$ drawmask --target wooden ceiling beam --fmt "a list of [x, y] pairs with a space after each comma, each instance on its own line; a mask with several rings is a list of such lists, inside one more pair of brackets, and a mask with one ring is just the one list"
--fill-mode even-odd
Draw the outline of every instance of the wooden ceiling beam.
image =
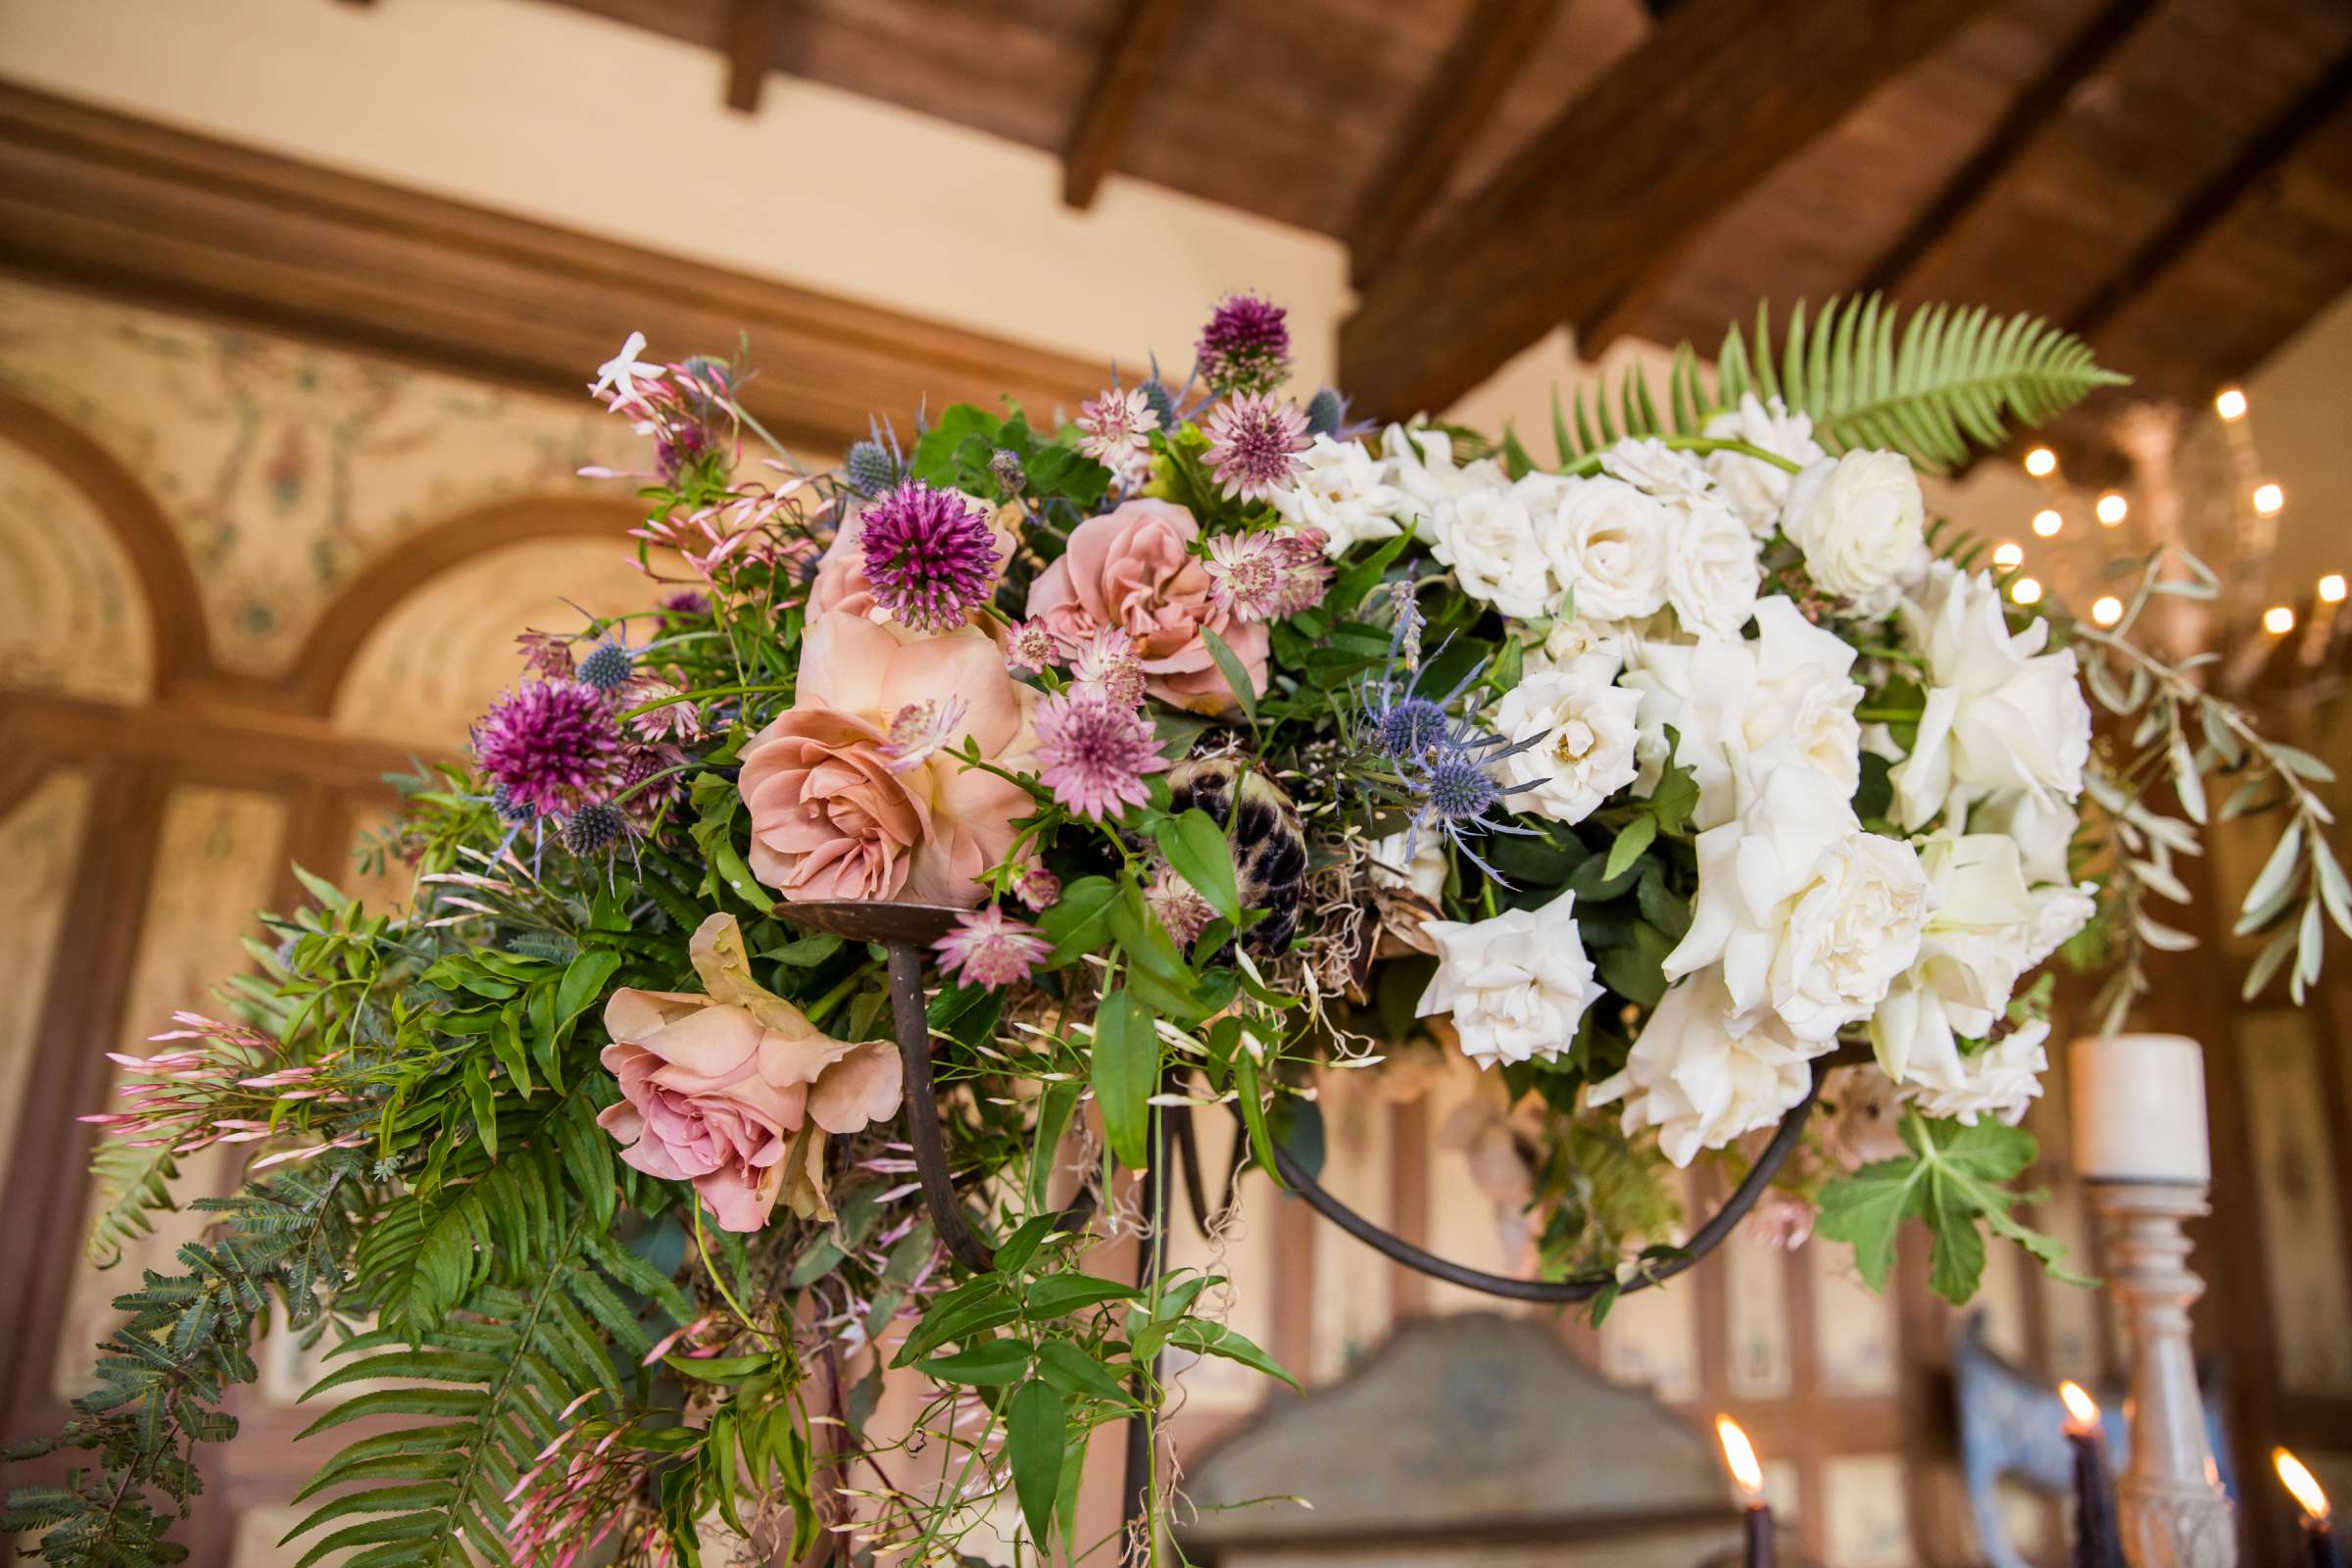
[[1985, 6], [1977, 0], [1687, 0], [1523, 149], [1439, 231], [1410, 244], [1374, 281], [1340, 332], [1343, 382], [1368, 415], [1394, 416], [1444, 409], [1558, 322], [1594, 320], [1698, 234], [1722, 210]]
[[726, 73], [724, 100], [729, 109], [748, 115], [756, 113], [765, 78], [774, 66], [786, 0], [728, 0], [722, 33]]
[[2158, 4], [2160, 0], [2106, 0], [2010, 105], [1985, 138], [1862, 276], [1852, 293], [1900, 294], [1906, 282], [1921, 272], [1941, 243], [1979, 207], [2034, 139], [2062, 114], [2080, 86], [2104, 68]]
[[1187, 8], [1186, 0], [1128, 0], [1125, 13], [1078, 114], [1064, 152], [1063, 201], [1081, 210], [1091, 206], [1105, 175], [1115, 167], [1143, 94]]
[[1512, 82], [1529, 62], [1562, 10], [1563, 0], [1481, 0], [1397, 129], [1358, 198], [1348, 231], [1352, 281], [1360, 288], [1392, 259], [1421, 218], [1442, 198], [1449, 174], [1498, 107]]
[[2068, 329], [2090, 342], [2136, 298], [2186, 258], [2197, 245], [2251, 191], [2265, 182], [2352, 100], [2352, 52], [2345, 53], [2249, 140], [2230, 163], [2190, 193], [2167, 222], [2131, 255], [2067, 320]]

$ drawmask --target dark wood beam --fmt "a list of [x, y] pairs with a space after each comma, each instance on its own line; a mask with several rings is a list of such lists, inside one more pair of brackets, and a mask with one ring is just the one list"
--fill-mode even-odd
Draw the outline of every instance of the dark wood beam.
[[1919, 273], [1940, 242], [1958, 227], [1995, 186], [2030, 143], [2062, 113], [2079, 87], [2106, 65], [2157, 6], [2158, 0], [2106, 0], [2010, 105], [1992, 130], [1870, 268], [1852, 292], [1900, 294], [1906, 281]]
[[1360, 288], [1391, 260], [1418, 220], [1441, 199], [1449, 173], [1484, 127], [1559, 15], [1564, 0], [1481, 0], [1397, 129], [1359, 197], [1348, 232], [1352, 279]]
[[2352, 52], [2346, 52], [2249, 140], [2230, 163], [2191, 193], [2165, 225], [2133, 252], [2067, 320], [2068, 329], [2092, 341], [2131, 302], [2182, 261], [2250, 190], [2264, 183], [2352, 98]]
[[723, 46], [727, 73], [725, 102], [728, 108], [748, 115], [756, 112], [765, 78], [774, 64], [785, 0], [728, 0], [723, 24]]
[[1688, 0], [1523, 149], [1439, 232], [1415, 241], [1377, 278], [1341, 330], [1342, 381], [1371, 416], [1442, 410], [1561, 320], [1592, 321], [1783, 161], [1843, 119], [1868, 93], [1930, 52], [1988, 0]]
[[1142, 95], [1187, 7], [1186, 0], [1128, 0], [1122, 20], [1077, 116], [1064, 154], [1063, 199], [1068, 206], [1083, 209], [1090, 207], [1105, 175], [1115, 167]]
[[1013, 396], [1035, 412], [1072, 406], [1100, 386], [1101, 369], [1073, 359], [787, 284], [459, 203], [0, 84], [0, 270], [574, 399], [631, 329], [645, 331], [657, 356], [729, 351], [745, 337], [759, 373], [743, 387], [744, 406], [796, 451], [836, 456], [866, 433], [870, 414], [908, 419], [919, 407]]

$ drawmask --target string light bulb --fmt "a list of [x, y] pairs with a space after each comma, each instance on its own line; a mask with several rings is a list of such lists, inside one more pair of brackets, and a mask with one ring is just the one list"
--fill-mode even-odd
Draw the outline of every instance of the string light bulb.
[[2022, 545], [2014, 541], [2003, 541], [1995, 547], [1992, 557], [1995, 565], [2004, 569], [2013, 569], [2023, 564], [2026, 554]]
[[2037, 536], [2047, 538], [2056, 536], [2063, 529], [2064, 517], [2056, 509], [2043, 509], [2034, 515], [2031, 526]]
[[2123, 603], [2117, 597], [2111, 595], [2098, 598], [2091, 607], [2091, 616], [2095, 624], [2104, 627], [2114, 626], [2121, 618], [2124, 611]]
[[2230, 387], [2222, 390], [2215, 399], [2215, 407], [2218, 415], [2224, 421], [2234, 421], [2244, 416], [2249, 406], [2245, 394], [2240, 388]]
[[2055, 472], [2058, 466], [2057, 454], [2047, 447], [2035, 447], [2024, 456], [2023, 465], [2028, 474], [2036, 477], [2046, 477]]
[[2010, 596], [2015, 604], [2022, 606], [2030, 606], [2039, 602], [2043, 594], [2043, 587], [2036, 578], [2028, 576], [2019, 578], [2010, 586]]
[[2253, 508], [2257, 514], [2267, 517], [2276, 515], [2282, 510], [2284, 503], [2283, 487], [2275, 481], [2266, 481], [2255, 488], [2251, 497]]
[[2276, 605], [2267, 610], [2262, 618], [2262, 624], [2265, 630], [2275, 636], [2283, 636], [2293, 630], [2296, 620], [2295, 611], [2287, 605]]
[[2347, 579], [2344, 573], [2331, 572], [2322, 576], [2317, 582], [2317, 595], [2322, 602], [2332, 605], [2343, 603], [2347, 596]]
[[2110, 491], [2100, 496], [2095, 506], [2095, 514], [2102, 526], [2113, 527], [2121, 524], [2129, 514], [2129, 501], [2121, 492]]

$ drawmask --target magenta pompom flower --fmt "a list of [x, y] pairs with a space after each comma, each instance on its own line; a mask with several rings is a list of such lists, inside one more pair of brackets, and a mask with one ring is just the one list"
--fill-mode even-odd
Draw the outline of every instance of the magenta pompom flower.
[[1114, 703], [1097, 689], [1074, 689], [1046, 699], [1035, 713], [1037, 775], [1061, 807], [1098, 822], [1121, 805], [1142, 806], [1149, 800], [1143, 776], [1168, 767], [1151, 721], [1137, 709]]
[[993, 990], [1025, 981], [1053, 948], [1037, 926], [1007, 915], [994, 904], [959, 913], [956, 928], [936, 940], [933, 947], [940, 956], [942, 972], [954, 975], [963, 984]]
[[1304, 469], [1302, 455], [1311, 444], [1303, 415], [1292, 404], [1263, 395], [1246, 394], [1229, 399], [1211, 412], [1205, 422], [1209, 463], [1226, 497], [1247, 501], [1263, 501], [1292, 483]]
[[472, 730], [473, 753], [483, 773], [504, 791], [505, 800], [543, 815], [564, 812], [586, 796], [603, 796], [612, 788], [620, 759], [621, 740], [613, 707], [606, 694], [578, 682], [548, 680], [524, 685], [501, 697]]
[[1228, 294], [1217, 305], [1197, 345], [1199, 372], [1210, 387], [1222, 393], [1261, 393], [1283, 382], [1290, 370], [1287, 312], [1254, 293]]
[[864, 510], [859, 520], [864, 565], [874, 602], [901, 623], [934, 632], [952, 629], [993, 595], [999, 580], [1003, 558], [985, 511], [968, 496], [909, 480], [894, 488]]

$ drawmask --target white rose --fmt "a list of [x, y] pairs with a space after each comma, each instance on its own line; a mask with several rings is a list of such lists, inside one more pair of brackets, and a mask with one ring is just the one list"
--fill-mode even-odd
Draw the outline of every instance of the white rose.
[[1538, 511], [1544, 547], [1560, 587], [1572, 595], [1575, 614], [1619, 621], [1653, 614], [1667, 603], [1666, 556], [1671, 517], [1662, 503], [1620, 480], [1607, 477], [1577, 479], [1532, 474], [1519, 483]]
[[2034, 910], [2014, 841], [1996, 834], [1940, 835], [1920, 846], [1918, 859], [1932, 891], [1934, 908], [1922, 929], [1916, 961], [1872, 1016], [1871, 1037], [1881, 1067], [1896, 1083], [1955, 1081], [1960, 1039], [1988, 1035], [2009, 1003], [2020, 976], [2038, 959], [2030, 950]]
[[1773, 1013], [1799, 1039], [1828, 1043], [1843, 1027], [1869, 1016], [1916, 958], [1933, 897], [1917, 856], [1907, 844], [1862, 831], [1848, 802], [1810, 768], [1783, 766], [1773, 771], [1737, 819], [1701, 833], [1697, 841], [1698, 884], [1689, 932], [1663, 964], [1669, 981], [1719, 962], [1740, 1023]]
[[2035, 889], [2032, 895], [2034, 910], [2027, 942], [2026, 967], [2031, 970], [2048, 958], [2089, 923], [2097, 911], [2097, 884], [2087, 881], [2075, 886], [2057, 885]]
[[1389, 466], [1358, 442], [1334, 440], [1330, 435], [1317, 435], [1304, 455], [1302, 475], [1293, 484], [1271, 496], [1271, 506], [1286, 519], [1297, 526], [1319, 528], [1326, 534], [1325, 553], [1336, 558], [1357, 542], [1393, 538], [1402, 530], [1397, 514], [1408, 503], [1403, 492], [1388, 481]]
[[1956, 1117], [1971, 1126], [1984, 1114], [2013, 1125], [2022, 1118], [2032, 1100], [2039, 1095], [2047, 1061], [2045, 1046], [2051, 1025], [2045, 1020], [2034, 1020], [2019, 1027], [1960, 1060], [1952, 1083], [1918, 1084], [1908, 1091], [1919, 1109], [1932, 1117]]
[[1532, 619], [1551, 612], [1558, 594], [1524, 497], [1515, 490], [1473, 489], [1438, 507], [1431, 521], [1432, 553], [1438, 562], [1451, 567], [1463, 592], [1515, 619]]
[[1805, 567], [1816, 583], [1829, 592], [1883, 609], [1890, 605], [1889, 592], [1925, 553], [1924, 499], [1909, 461], [1894, 452], [1861, 451], [1813, 463], [1792, 479], [1781, 515], [1780, 527], [1803, 552]]
[[1941, 561], [1932, 568], [1920, 593], [1901, 607], [1907, 640], [1925, 662], [1926, 701], [1911, 756], [1892, 771], [1898, 816], [1905, 828], [1918, 829], [1951, 802], [1996, 791], [2022, 790], [2049, 808], [2080, 796], [2090, 744], [2091, 714], [2080, 685], [2074, 650], [2043, 654], [2049, 626], [2037, 618], [2017, 636], [2008, 632], [1999, 592], [1986, 573], [1967, 574]]
[[1739, 517], [1720, 503], [1709, 501], [1681, 508], [1668, 547], [1666, 573], [1669, 602], [1683, 627], [1693, 634], [1736, 637], [1753, 613], [1761, 579], [1756, 539]]
[[1464, 1054], [1483, 1067], [1553, 1057], [1570, 1047], [1584, 1013], [1602, 993], [1573, 915], [1574, 894], [1565, 892], [1538, 909], [1514, 909], [1478, 922], [1425, 921], [1422, 928], [1436, 945], [1441, 964], [1416, 1007], [1419, 1016], [1449, 1011]]
[[1541, 644], [1525, 652], [1523, 667], [1530, 672], [1564, 670], [1587, 673], [1602, 681], [1613, 681], [1623, 666], [1626, 634], [1621, 625], [1579, 615], [1554, 619]]
[[1369, 873], [1375, 884], [1408, 890], [1434, 906], [1439, 904], [1449, 872], [1441, 832], [1414, 833], [1409, 830], [1384, 836], [1369, 845]]
[[2028, 884], [2064, 883], [2071, 877], [2071, 844], [2079, 824], [2078, 812], [2068, 804], [2047, 795], [2016, 790], [1997, 793], [1977, 804], [1968, 815], [1969, 831], [2000, 833], [2016, 841]]
[[1630, 1136], [1644, 1128], [1657, 1128], [1661, 1151], [1678, 1166], [1688, 1165], [1701, 1148], [1723, 1148], [1746, 1133], [1773, 1124], [1803, 1100], [1810, 1083], [1809, 1059], [1828, 1048], [1798, 1040], [1771, 1014], [1745, 1021], [1734, 1006], [1719, 969], [1708, 967], [1670, 987], [1644, 1025], [1622, 1071], [1591, 1088], [1587, 1103], [1596, 1106], [1623, 1100], [1622, 1129]]
[[1848, 675], [1856, 656], [1851, 645], [1812, 623], [1785, 596], [1772, 596], [1755, 604], [1756, 638], [1702, 637], [1692, 646], [1642, 640], [1631, 648], [1622, 684], [1643, 694], [1640, 715], [1644, 770], [1637, 785], [1644, 794], [1654, 788], [1665, 754], [1667, 726], [1679, 735], [1678, 761], [1691, 769], [1701, 795], [1693, 821], [1702, 830], [1728, 821], [1740, 808], [1742, 786], [1775, 768], [1799, 764], [1826, 777], [1840, 800], [1850, 800], [1860, 782], [1860, 726], [1852, 715], [1865, 693]]
[[1636, 716], [1641, 694], [1609, 684], [1606, 679], [1571, 671], [1530, 672], [1495, 705], [1490, 723], [1504, 740], [1526, 747], [1503, 756], [1493, 766], [1497, 777], [1515, 788], [1508, 798], [1512, 808], [1568, 823], [1581, 821], [1617, 791], [1632, 783], [1638, 773]]
[[[1766, 404], [1747, 391], [1736, 411], [1721, 412], [1707, 421], [1702, 432], [1710, 437], [1736, 439], [1805, 467], [1827, 455], [1813, 436], [1813, 422], [1808, 415], [1788, 413], [1777, 395]], [[1769, 537], [1775, 530], [1793, 475], [1780, 466], [1736, 453], [1718, 452], [1703, 460], [1736, 513], [1758, 536]]]
[[1499, 464], [1484, 458], [1456, 466], [1450, 437], [1443, 430], [1393, 424], [1383, 432], [1381, 455], [1388, 482], [1402, 494], [1399, 515], [1433, 516], [1441, 505], [1476, 489], [1503, 489], [1511, 482]]
[[1690, 455], [1668, 448], [1661, 439], [1628, 437], [1603, 450], [1599, 461], [1602, 471], [1660, 499], [1689, 506], [1726, 505], [1709, 470]]

